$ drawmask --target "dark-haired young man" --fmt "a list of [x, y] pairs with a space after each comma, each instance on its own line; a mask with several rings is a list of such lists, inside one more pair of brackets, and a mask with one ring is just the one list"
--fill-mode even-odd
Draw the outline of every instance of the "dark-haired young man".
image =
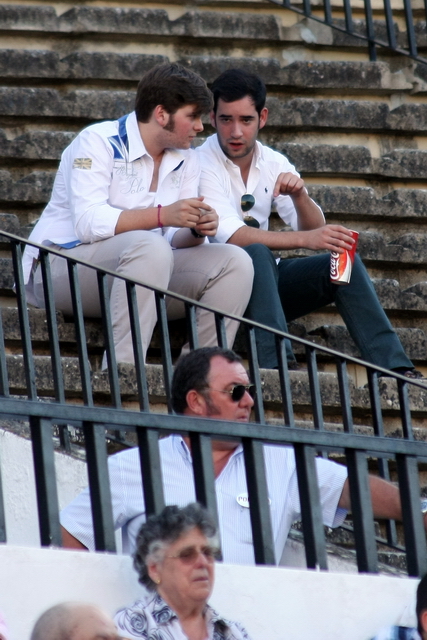
[[[175, 411], [188, 417], [208, 418], [244, 423], [249, 421], [253, 403], [248, 375], [239, 356], [232, 351], [211, 347], [192, 351], [181, 358], [175, 369], [172, 385], [172, 406]], [[254, 564], [254, 557], [243, 449], [237, 441], [212, 440], [212, 452], [222, 550], [224, 562], [238, 564]], [[296, 469], [293, 448], [284, 446], [264, 445], [264, 453], [268, 491], [272, 506], [271, 514], [276, 561], [280, 560], [291, 524], [301, 517]], [[112, 497], [113, 517], [116, 528], [121, 528], [125, 552], [132, 552], [140, 525], [145, 521], [145, 509], [141, 478], [139, 449], [133, 448], [109, 457], [109, 474]], [[195, 500], [194, 479], [189, 439], [176, 435], [159, 440], [165, 503], [182, 506]], [[324, 525], [335, 527], [342, 523], [350, 506], [350, 494], [346, 467], [318, 457], [316, 466]], [[88, 488], [60, 513], [65, 547], [94, 549], [94, 540], [90, 496]], [[370, 487], [374, 515], [379, 518], [401, 519], [401, 508], [398, 488], [378, 477], [370, 476]]]
[[[81, 259], [152, 286], [171, 290], [233, 314], [243, 315], [251, 292], [253, 269], [249, 256], [239, 248], [210, 245], [205, 238], [216, 233], [218, 218], [216, 212], [198, 196], [199, 166], [195, 153], [190, 147], [197, 133], [203, 130], [201, 115], [212, 109], [212, 96], [203, 79], [193, 72], [177, 64], [163, 64], [153, 68], [144, 75], [138, 86], [134, 112], [115, 120], [94, 124], [82, 131], [63, 153], [50, 200], [29, 240], [52, 246], [66, 256]], [[117, 278], [110, 280], [110, 303], [117, 362], [134, 362], [125, 283]], [[55, 305], [66, 314], [73, 314], [66, 261], [54, 255], [51, 259]], [[27, 247], [23, 260], [29, 302], [44, 307], [41, 269], [37, 265], [38, 250]], [[148, 346], [156, 320], [155, 300], [151, 291], [137, 286], [137, 300], [144, 353]], [[79, 267], [84, 315], [98, 317], [101, 313], [97, 290], [96, 271]], [[212, 313], [197, 311], [197, 317], [200, 345], [217, 344]], [[175, 300], [168, 299], [169, 318], [183, 317], [184, 309]], [[230, 347], [237, 329], [236, 322], [225, 321]]]
[[[354, 241], [349, 230], [340, 225], [327, 225], [320, 207], [309, 197], [303, 181], [286, 157], [261, 144], [257, 139], [258, 131], [267, 123], [266, 88], [259, 76], [239, 69], [231, 69], [221, 74], [213, 83], [214, 106], [210, 120], [218, 132], [197, 149], [202, 167], [200, 193], [206, 202], [215, 208], [220, 218], [217, 234], [211, 241], [237, 245], [246, 249], [253, 259], [255, 270], [253, 291], [245, 316], [281, 331], [288, 331], [286, 323], [334, 301], [364, 359], [380, 366], [400, 372], [411, 378], [423, 377], [413, 367], [380, 304], [365, 268], [357, 255], [349, 286], [340, 286], [330, 282], [328, 253], [297, 259], [281, 259], [277, 265], [271, 251], [301, 248], [341, 252], [351, 248]], [[277, 364], [274, 335], [256, 329], [259, 363], [261, 367], [274, 368]], [[272, 206], [276, 207], [280, 216], [294, 231], [287, 233], [267, 230]], [[248, 214], [258, 222], [259, 229], [244, 223], [241, 197], [245, 195], [243, 207], [252, 206]], [[289, 341], [287, 347], [288, 362], [295, 361]]]

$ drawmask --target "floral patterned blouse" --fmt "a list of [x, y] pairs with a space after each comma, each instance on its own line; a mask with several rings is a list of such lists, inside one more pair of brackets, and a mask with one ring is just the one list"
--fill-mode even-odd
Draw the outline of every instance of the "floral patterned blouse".
[[[154, 597], [148, 596], [146, 600], [138, 600], [130, 607], [119, 610], [114, 619], [120, 634], [126, 639], [133, 640], [189, 640], [182, 629], [176, 614], [159, 595], [155, 593]], [[208, 634], [205, 640], [251, 640], [245, 629], [238, 623], [227, 620], [218, 615], [216, 611], [206, 604], [204, 615], [206, 620]]]

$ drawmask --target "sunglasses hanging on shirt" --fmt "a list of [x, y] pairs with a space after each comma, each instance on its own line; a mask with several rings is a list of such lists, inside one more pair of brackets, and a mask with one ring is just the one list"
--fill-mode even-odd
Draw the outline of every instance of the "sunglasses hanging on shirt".
[[[244, 194], [241, 198], [241, 208], [244, 213], [250, 211], [255, 204], [255, 197], [251, 194]], [[259, 222], [253, 217], [249, 215], [244, 215], [243, 220], [246, 225], [256, 228], [259, 228], [260, 226]]]

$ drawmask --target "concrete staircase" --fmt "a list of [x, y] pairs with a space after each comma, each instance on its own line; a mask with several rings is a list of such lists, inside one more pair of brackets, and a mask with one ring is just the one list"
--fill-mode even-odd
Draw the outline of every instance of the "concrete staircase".
[[[161, 8], [141, 0], [116, 6], [106, 3], [47, 4], [31, 0], [25, 4], [12, 3], [0, 5], [0, 228], [27, 236], [48, 199], [61, 152], [81, 128], [97, 120], [116, 118], [132, 109], [136, 84], [143, 72], [157, 62], [178, 60], [196, 70], [210, 83], [223, 69], [233, 65], [253, 69], [263, 77], [269, 88], [269, 123], [261, 133], [262, 140], [285, 153], [303, 174], [312, 195], [324, 209], [328, 222], [340, 222], [360, 232], [359, 252], [368, 267], [382, 302], [415, 365], [427, 372], [427, 279], [424, 268], [427, 261], [427, 191], [423, 189], [427, 173], [427, 66], [380, 51], [381, 61], [371, 64], [360, 41], [267, 2], [244, 0], [210, 0], [195, 3], [165, 2]], [[25, 393], [25, 387], [9, 244], [0, 240], [0, 299], [12, 394]], [[357, 351], [333, 305], [291, 324], [292, 333], [357, 356]], [[44, 312], [30, 309], [39, 394], [48, 397], [53, 393]], [[68, 398], [78, 402], [80, 385], [73, 324], [58, 316]], [[87, 336], [97, 401], [109, 403], [108, 380], [98, 371], [103, 347], [100, 323], [87, 321]], [[320, 358], [325, 419], [338, 429], [342, 418], [333, 364], [326, 358]], [[351, 367], [355, 423], [362, 429], [370, 428], [364, 372]], [[295, 412], [302, 425], [310, 424], [311, 412], [305, 374], [292, 373]], [[154, 407], [164, 410], [157, 341], [154, 337], [149, 354], [149, 384]], [[269, 419], [280, 422], [282, 418], [276, 372], [264, 372], [264, 385]], [[381, 384], [389, 432], [398, 430], [394, 382]], [[427, 408], [427, 392], [415, 388], [411, 393], [417, 435], [423, 437], [422, 427]], [[135, 396], [131, 370], [122, 376], [124, 400], [132, 407]], [[183, 342], [181, 326], [171, 329], [175, 356]], [[239, 335], [236, 347], [245, 354], [244, 339]], [[304, 361], [304, 350], [296, 345], [297, 357]], [[282, 221], [273, 218], [273, 228], [282, 229]], [[200, 140], [211, 132], [208, 122]], [[294, 251], [286, 255], [306, 255], [306, 251]], [[361, 25], [362, 16], [355, 14], [356, 23]]]

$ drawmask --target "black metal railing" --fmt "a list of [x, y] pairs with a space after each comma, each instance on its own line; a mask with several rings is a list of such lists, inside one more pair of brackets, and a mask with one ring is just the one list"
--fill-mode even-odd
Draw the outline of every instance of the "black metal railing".
[[[348, 465], [358, 569], [376, 573], [378, 565], [373, 513], [368, 485], [368, 462], [377, 461], [378, 474], [388, 480], [390, 460], [396, 466], [403, 511], [403, 519], [408, 575], [423, 575], [427, 570], [427, 550], [420, 505], [420, 491], [417, 464], [427, 462], [427, 442], [415, 441], [412, 425], [410, 388], [419, 394], [427, 392], [424, 384], [300, 338], [274, 330], [279, 363], [278, 380], [283, 417], [283, 428], [266, 424], [262, 381], [257, 356], [255, 328], [264, 326], [232, 315], [226, 316], [240, 321], [245, 330], [250, 373], [257, 392], [254, 409], [255, 421], [247, 424], [201, 419], [190, 419], [173, 414], [170, 405], [170, 390], [173, 366], [165, 302], [167, 294], [180, 300], [185, 304], [191, 349], [198, 346], [195, 309], [207, 307], [177, 294], [149, 287], [155, 296], [160, 327], [164, 390], [168, 403], [169, 415], [150, 412], [149, 393], [134, 291], [143, 283], [126, 281], [135, 355], [135, 367], [140, 411], [124, 410], [121, 403], [120, 381], [115, 359], [108, 303], [107, 276], [120, 277], [113, 272], [97, 269], [110, 381], [111, 407], [96, 406], [93, 395], [77, 266], [97, 267], [76, 259], [67, 259], [72, 295], [83, 406], [67, 402], [61, 360], [61, 351], [52, 291], [49, 256], [55, 250], [30, 243], [40, 249], [53, 377], [54, 397], [50, 402], [40, 401], [37, 394], [37, 374], [33, 355], [30, 325], [21, 264], [22, 246], [28, 241], [2, 232], [11, 242], [22, 343], [22, 357], [27, 389], [25, 398], [9, 397], [8, 357], [2, 344], [4, 338], [0, 322], [0, 387], [1, 415], [4, 419], [29, 420], [34, 460], [41, 545], [61, 545], [58, 515], [58, 504], [53, 456], [53, 426], [72, 425], [83, 430], [87, 461], [96, 546], [98, 550], [115, 551], [115, 544], [107, 467], [106, 429], [136, 433], [142, 467], [143, 490], [147, 513], [157, 512], [164, 504], [158, 441], [161, 434], [180, 433], [191, 437], [196, 497], [217, 515], [216, 499], [210, 442], [212, 437], [232, 437], [242, 442], [245, 460], [256, 563], [275, 563], [262, 444], [288, 445], [294, 447], [301, 501], [302, 522], [308, 567], [327, 568], [324, 533], [314, 461], [316, 455], [340, 454]], [[287, 338], [305, 348], [308, 374], [306, 382], [313, 419], [313, 429], [298, 428], [294, 418], [292, 384], [287, 365], [285, 342]], [[336, 366], [338, 403], [340, 409], [344, 433], [330, 432], [325, 427], [321, 386], [317, 363], [317, 353], [332, 357]], [[352, 406], [352, 386], [347, 369], [350, 363], [366, 368], [368, 382], [364, 410], [370, 417], [373, 436], [355, 434]], [[378, 381], [382, 373], [396, 380], [397, 397], [393, 411], [401, 422], [403, 438], [386, 437], [384, 426], [384, 411], [389, 410], [381, 395]], [[218, 344], [226, 346], [224, 315], [221, 311], [209, 309], [215, 316]], [[6, 526], [0, 476], [0, 542], [6, 542]], [[396, 546], [395, 523], [389, 523], [386, 542]]]
[[[427, 64], [427, 58], [419, 55], [419, 50], [427, 47], [426, 25], [427, 21], [427, 2], [420, 8], [414, 9], [410, 0], [402, 0], [400, 5], [392, 5], [391, 0], [384, 0], [373, 3], [369, 0], [364, 0], [364, 20], [354, 20], [354, 12], [360, 11], [360, 5], [352, 4], [351, 0], [345, 0], [332, 6], [331, 0], [324, 0], [312, 4], [309, 0], [302, 0], [298, 2], [291, 0], [269, 0], [308, 18], [329, 26], [333, 29], [366, 43], [371, 61], [377, 61], [377, 47], [385, 47], [399, 54], [409, 56], [419, 62]], [[405, 32], [399, 29], [399, 23], [404, 23]]]

